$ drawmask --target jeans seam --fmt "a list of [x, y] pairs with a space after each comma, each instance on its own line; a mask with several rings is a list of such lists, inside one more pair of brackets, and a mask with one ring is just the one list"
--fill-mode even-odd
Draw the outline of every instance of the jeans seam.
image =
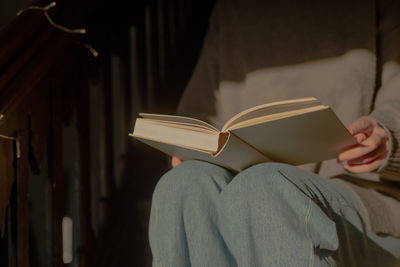
[[310, 233], [310, 229], [309, 229], [311, 214], [312, 201], [313, 200], [309, 199], [306, 212], [306, 221], [305, 219], [306, 234], [308, 237], [310, 241], [310, 254], [309, 259], [310, 257], [310, 262], [309, 267], [315, 266], [314, 265], [314, 259], [313, 244], [312, 239]]

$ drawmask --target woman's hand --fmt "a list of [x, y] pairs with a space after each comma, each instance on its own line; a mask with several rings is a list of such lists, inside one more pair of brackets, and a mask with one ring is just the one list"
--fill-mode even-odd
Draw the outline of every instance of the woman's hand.
[[175, 167], [181, 163], [182, 163], [182, 160], [176, 157], [172, 157], [171, 163], [172, 167]]
[[350, 132], [356, 139], [359, 144], [338, 155], [338, 162], [342, 163], [344, 168], [349, 171], [354, 173], [367, 172], [373, 171], [381, 167], [384, 162], [388, 152], [388, 133], [378, 124], [376, 120], [370, 117], [362, 117], [351, 124], [348, 128]]

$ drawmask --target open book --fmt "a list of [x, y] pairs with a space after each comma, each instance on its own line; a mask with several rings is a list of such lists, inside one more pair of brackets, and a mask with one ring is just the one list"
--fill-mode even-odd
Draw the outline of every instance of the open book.
[[336, 157], [341, 152], [357, 143], [329, 106], [322, 105], [316, 98], [302, 98], [298, 99], [270, 103], [254, 107], [241, 112], [227, 121], [221, 130], [205, 122], [192, 118], [177, 116], [140, 113], [141, 118], [137, 118], [132, 136], [145, 143], [170, 155], [176, 156], [184, 160], [191, 159], [197, 159], [211, 162], [235, 171], [240, 171], [254, 164], [270, 161], [281, 162], [296, 165], [320, 161]]

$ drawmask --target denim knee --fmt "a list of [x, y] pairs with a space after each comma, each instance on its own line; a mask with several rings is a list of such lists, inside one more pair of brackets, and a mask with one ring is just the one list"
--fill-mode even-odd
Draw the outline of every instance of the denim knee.
[[[296, 202], [298, 198], [305, 200], [310, 199], [314, 201], [317, 196], [318, 199], [325, 190], [325, 184], [320, 180], [325, 179], [313, 173], [308, 172], [291, 165], [280, 163], [262, 163], [251, 167], [238, 174], [230, 184], [228, 191], [232, 191], [230, 194], [239, 201], [256, 202], [265, 195], [268, 195], [268, 200], [280, 202], [276, 205], [280, 205], [285, 201], [285, 205], [298, 207], [299, 203]], [[326, 195], [328, 199], [331, 197]]]
[[191, 196], [197, 196], [205, 191], [204, 187], [214, 187], [220, 191], [222, 186], [231, 180], [233, 176], [229, 171], [216, 165], [201, 161], [191, 160], [182, 163], [168, 171], [167, 173], [162, 176], [157, 184], [153, 194], [153, 201], [157, 200], [160, 201], [168, 201], [172, 199], [191, 198]]
[[294, 179], [300, 180], [303, 179], [301, 172], [298, 168], [290, 165], [279, 163], [262, 163], [248, 168], [237, 175], [231, 185], [231, 186], [235, 186], [240, 187], [241, 193], [247, 196], [254, 196], [254, 193], [260, 190], [253, 190], [256, 188], [263, 188], [266, 190], [259, 192], [272, 193], [278, 193], [279, 190], [287, 190], [293, 186], [292, 181]]
[[[315, 174], [291, 165], [280, 163], [260, 163], [262, 164], [255, 165], [243, 171], [235, 177], [236, 182], [242, 187], [241, 191], [246, 194], [254, 195], [254, 187], [260, 187], [265, 188], [266, 192], [280, 194], [284, 194], [293, 188], [297, 191], [301, 192], [308, 197], [313, 197], [311, 191], [315, 189], [315, 186], [324, 187], [320, 182], [322, 178]], [[243, 192], [249, 189], [249, 192]]]
[[248, 217], [259, 218], [261, 223], [273, 220], [289, 231], [301, 232], [303, 236], [313, 241], [313, 245], [331, 250], [335, 250], [338, 245], [335, 223], [314, 199], [314, 192], [319, 192], [319, 184], [317, 188], [313, 187], [316, 179], [324, 179], [312, 173], [302, 170], [290, 165], [278, 163], [263, 163], [251, 167], [238, 174], [222, 194], [222, 209], [227, 210], [232, 210], [227, 212], [233, 221], [235, 217], [242, 218]]

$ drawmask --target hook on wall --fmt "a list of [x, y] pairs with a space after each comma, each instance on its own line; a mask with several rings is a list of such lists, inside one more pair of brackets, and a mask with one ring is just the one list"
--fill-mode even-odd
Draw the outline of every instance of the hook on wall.
[[1, 134], [0, 133], [0, 138], [3, 139], [15, 141], [16, 152], [16, 156], [18, 159], [21, 158], [21, 154], [20, 143], [19, 139], [16, 137], [9, 136]]
[[[21, 15], [22, 13], [27, 11], [30, 10], [37, 10], [42, 11], [48, 22], [54, 27], [62, 31], [73, 34], [84, 34], [86, 33], [86, 29], [71, 29], [64, 26], [56, 23], [50, 16], [48, 13], [48, 10], [53, 7], [56, 6], [56, 2], [51, 2], [51, 3], [43, 7], [39, 6], [29, 6], [17, 12], [17, 16]], [[96, 57], [98, 56], [98, 52], [90, 45], [86, 43], [80, 42], [77, 43], [81, 45], [90, 51], [93, 56]]]

